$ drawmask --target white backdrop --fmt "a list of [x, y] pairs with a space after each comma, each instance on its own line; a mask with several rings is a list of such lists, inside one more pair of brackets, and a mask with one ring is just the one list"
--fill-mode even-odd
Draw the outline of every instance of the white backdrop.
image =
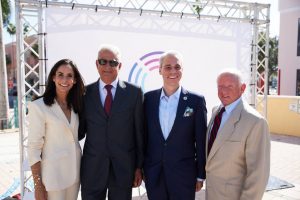
[[[159, 16], [143, 13], [140, 17], [139, 13], [129, 13], [121, 12], [120, 14], [110, 11], [91, 11], [76, 9], [72, 10], [69, 8], [45, 8], [47, 40], [46, 46], [48, 62], [46, 71], [49, 72], [54, 63], [63, 58], [69, 58], [74, 60], [83, 76], [86, 84], [96, 81], [99, 76], [97, 72], [95, 63], [97, 58], [98, 47], [102, 44], [113, 44], [119, 47], [122, 54], [121, 58], [123, 66], [120, 72], [120, 78], [141, 85], [145, 91], [147, 91], [161, 87], [162, 81], [157, 69], [158, 65], [158, 59], [161, 53], [171, 49], [181, 52], [183, 56], [183, 73], [182, 86], [188, 89], [204, 95], [207, 102], [208, 116], [210, 116], [212, 107], [219, 104], [216, 85], [216, 76], [223, 68], [237, 68], [241, 70], [247, 83], [250, 79], [251, 25], [243, 23], [232, 23], [220, 21], [218, 22], [202, 20], [183, 18], [171, 16]], [[249, 96], [249, 89], [246, 96]]]

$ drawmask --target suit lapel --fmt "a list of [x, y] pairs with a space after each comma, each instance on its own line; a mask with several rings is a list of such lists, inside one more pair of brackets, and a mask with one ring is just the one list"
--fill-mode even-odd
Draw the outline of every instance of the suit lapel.
[[[235, 124], [240, 120], [240, 116], [243, 108], [243, 101], [240, 101], [240, 102], [237, 106], [232, 112], [230, 116], [226, 122], [223, 126], [219, 131], [212, 147], [209, 156], [208, 154], [207, 162], [209, 162], [209, 161], [219, 149], [233, 133], [235, 129]], [[218, 111], [214, 114], [215, 116], [217, 112], [218, 114], [219, 108]]]
[[52, 111], [56, 116], [61, 121], [67, 126], [69, 127], [70, 124], [67, 118], [60, 107], [56, 100], [54, 100], [54, 104], [51, 106], [50, 107], [50, 108]]
[[77, 124], [79, 123], [78, 115], [76, 115], [76, 114], [73, 110], [72, 108], [71, 111], [71, 120], [70, 124], [71, 130], [75, 136], [76, 134], [77, 136], [78, 132], [76, 125]]
[[67, 118], [62, 110], [56, 100], [54, 100], [54, 103], [51, 107], [50, 105], [50, 109], [59, 120], [69, 129], [68, 134], [71, 140], [74, 141], [74, 137], [72, 133], [74, 131], [74, 127], [77, 119], [76, 116], [76, 115], [72, 109], [71, 112], [71, 119], [70, 124]]
[[162, 89], [158, 89], [157, 91], [156, 89], [155, 97], [153, 98], [154, 100], [153, 104], [151, 106], [154, 110], [154, 117], [156, 121], [156, 123], [153, 123], [158, 126], [156, 130], [160, 130], [160, 135], [163, 140], [165, 140], [163, 134], [162, 129], [160, 123], [159, 112], [160, 100]]
[[208, 144], [210, 133], [211, 130], [213, 125], [214, 120], [217, 114], [221, 108], [220, 106], [218, 107], [214, 107], [213, 109], [211, 118], [207, 128], [206, 137], [206, 157], [207, 159]]
[[[124, 97], [127, 96], [126, 91], [126, 85], [123, 81], [119, 80], [117, 86], [115, 95], [113, 99], [111, 110], [111, 115], [117, 111], [121, 106], [122, 108], [122, 105], [125, 101]], [[104, 109], [103, 110], [104, 112]]]
[[[99, 80], [97, 81], [93, 84], [91, 89], [92, 89], [91, 93], [93, 104], [99, 112], [98, 113], [99, 113], [105, 117], [106, 117], [106, 115], [102, 104], [101, 101], [100, 95]], [[96, 113], [98, 112], [94, 112]]]
[[172, 136], [177, 128], [177, 126], [180, 126], [180, 121], [181, 121], [184, 114], [186, 108], [188, 104], [188, 91], [183, 88], [181, 90], [181, 95], [180, 93], [179, 100], [176, 115], [174, 122], [168, 137], [167, 140], [169, 140]]

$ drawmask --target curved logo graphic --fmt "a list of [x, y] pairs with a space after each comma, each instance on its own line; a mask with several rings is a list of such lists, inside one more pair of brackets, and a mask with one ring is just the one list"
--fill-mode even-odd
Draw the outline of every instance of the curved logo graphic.
[[155, 51], [146, 54], [139, 58], [140, 59], [136, 62], [134, 64], [131, 69], [129, 74], [128, 81], [137, 85], [140, 85], [144, 92], [145, 90], [145, 81], [147, 77], [150, 73], [159, 69], [159, 59], [161, 55], [161, 54], [165, 53], [162, 51]]

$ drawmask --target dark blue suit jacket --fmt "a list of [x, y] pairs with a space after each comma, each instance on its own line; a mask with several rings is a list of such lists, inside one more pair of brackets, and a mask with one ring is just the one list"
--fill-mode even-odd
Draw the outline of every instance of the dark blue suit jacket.
[[109, 118], [106, 114], [100, 100], [99, 85], [98, 81], [87, 86], [84, 98], [84, 110], [80, 117], [79, 134], [80, 139], [86, 136], [81, 164], [81, 189], [83, 194], [88, 190], [96, 191], [95, 193], [106, 188], [108, 177], [112, 169], [116, 180], [115, 185], [121, 187], [131, 187], [134, 179], [134, 173], [137, 168], [142, 168], [144, 150], [143, 103], [143, 97], [141, 89], [129, 83], [119, 80], [112, 106]]
[[204, 97], [190, 92], [182, 88], [174, 124], [166, 141], [163, 136], [159, 120], [159, 107], [160, 97], [162, 89], [160, 89], [146, 93], [144, 101], [145, 116], [146, 150], [144, 165], [144, 171], [145, 175], [146, 187], [150, 188], [156, 185], [160, 175], [164, 172], [164, 176], [166, 184], [174, 185], [174, 183], [190, 187], [195, 192], [195, 185], [197, 178], [205, 179], [205, 147], [207, 123], [207, 114], [206, 105]]

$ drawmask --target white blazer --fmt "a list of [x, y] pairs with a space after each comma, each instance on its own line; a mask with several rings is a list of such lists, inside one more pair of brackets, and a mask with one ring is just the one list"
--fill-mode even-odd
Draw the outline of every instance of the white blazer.
[[80, 163], [82, 151], [78, 140], [78, 131], [79, 121], [78, 116], [72, 109], [71, 114], [71, 121], [69, 123], [64, 113], [56, 101], [52, 106], [45, 105], [42, 98], [41, 98], [30, 103], [29, 104], [29, 108], [28, 119], [29, 123], [28, 144], [28, 158], [30, 166], [40, 161], [41, 161], [41, 172], [43, 184], [45, 185], [47, 191], [55, 191], [64, 189], [79, 181]]

